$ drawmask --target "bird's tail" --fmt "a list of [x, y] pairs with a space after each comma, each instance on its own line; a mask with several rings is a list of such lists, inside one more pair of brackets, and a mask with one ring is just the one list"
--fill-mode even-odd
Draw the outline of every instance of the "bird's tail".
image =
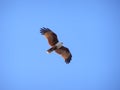
[[55, 47], [57, 46], [53, 47], [47, 50], [47, 52], [48, 54], [55, 50], [57, 47]]

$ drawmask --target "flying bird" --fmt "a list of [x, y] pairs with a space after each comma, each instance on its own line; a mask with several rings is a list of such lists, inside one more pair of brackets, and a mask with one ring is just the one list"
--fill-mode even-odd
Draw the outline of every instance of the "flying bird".
[[68, 64], [69, 64], [72, 58], [72, 54], [71, 54], [69, 49], [67, 47], [63, 46], [63, 43], [61, 42], [59, 42], [57, 35], [51, 30], [48, 28], [47, 28], [44, 27], [40, 29], [40, 33], [45, 36], [48, 42], [51, 47], [51, 48], [47, 50], [47, 53], [52, 53], [50, 52], [54, 51], [63, 57], [67, 65]]

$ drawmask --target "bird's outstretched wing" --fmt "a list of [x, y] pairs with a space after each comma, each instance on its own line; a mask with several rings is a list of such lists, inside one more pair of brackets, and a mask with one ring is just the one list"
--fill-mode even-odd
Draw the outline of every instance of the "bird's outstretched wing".
[[54, 46], [58, 41], [57, 35], [51, 30], [48, 28], [43, 28], [45, 27], [41, 28], [40, 33], [46, 37], [48, 41], [49, 45]]
[[69, 64], [71, 60], [72, 56], [68, 48], [67, 48], [63, 46], [60, 48], [55, 50], [55, 52], [61, 55], [64, 59], [67, 64]]

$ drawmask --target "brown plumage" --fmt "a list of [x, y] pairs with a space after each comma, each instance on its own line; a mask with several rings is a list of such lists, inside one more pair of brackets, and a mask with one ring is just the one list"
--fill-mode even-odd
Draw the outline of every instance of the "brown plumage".
[[48, 28], [43, 28], [45, 27], [41, 28], [40, 33], [46, 37], [50, 46], [54, 46], [58, 41], [57, 35]]
[[62, 45], [64, 43], [59, 42], [59, 41], [56, 34], [51, 30], [48, 28], [43, 28], [45, 27], [41, 28], [40, 33], [46, 37], [50, 46], [52, 47], [46, 51], [49, 53], [52, 53], [50, 52], [54, 51], [59, 54], [63, 57], [66, 63], [66, 64], [70, 63], [70, 62], [72, 58], [72, 56], [68, 48], [67, 48]]
[[60, 48], [55, 50], [55, 52], [61, 55], [65, 60], [65, 61], [67, 64], [71, 62], [70, 61], [72, 57], [71, 53], [70, 53], [69, 49], [63, 46]]

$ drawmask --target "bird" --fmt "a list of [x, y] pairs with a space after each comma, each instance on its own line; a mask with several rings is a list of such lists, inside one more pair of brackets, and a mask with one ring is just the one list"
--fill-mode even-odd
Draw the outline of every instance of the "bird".
[[63, 42], [59, 42], [56, 32], [55, 34], [51, 29], [43, 27], [40, 29], [41, 36], [42, 35], [44, 35], [48, 42], [48, 43], [51, 47], [51, 48], [47, 50], [48, 55], [49, 54], [54, 51], [58, 54], [62, 56], [66, 64], [69, 64], [72, 58], [72, 55], [70, 51], [67, 47], [63, 46]]

